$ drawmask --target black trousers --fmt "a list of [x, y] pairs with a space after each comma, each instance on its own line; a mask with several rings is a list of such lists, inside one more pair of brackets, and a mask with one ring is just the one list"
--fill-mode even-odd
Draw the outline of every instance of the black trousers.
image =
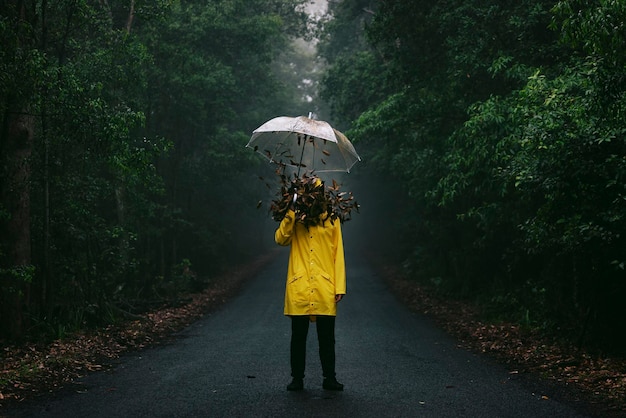
[[[335, 316], [316, 316], [316, 324], [319, 347], [319, 354], [324, 378], [335, 378]], [[309, 326], [309, 316], [291, 316], [292, 324], [291, 344], [290, 349], [291, 373], [292, 377], [297, 378], [304, 378], [306, 358], [306, 345]]]

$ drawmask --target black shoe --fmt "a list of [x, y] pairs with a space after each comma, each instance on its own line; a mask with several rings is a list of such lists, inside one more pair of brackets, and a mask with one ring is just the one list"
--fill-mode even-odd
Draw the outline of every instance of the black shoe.
[[335, 378], [328, 378], [323, 380], [323, 389], [331, 391], [343, 391], [343, 384], [339, 383]]
[[290, 391], [299, 391], [303, 390], [303, 379], [299, 378], [293, 378], [292, 382], [287, 386], [287, 390]]

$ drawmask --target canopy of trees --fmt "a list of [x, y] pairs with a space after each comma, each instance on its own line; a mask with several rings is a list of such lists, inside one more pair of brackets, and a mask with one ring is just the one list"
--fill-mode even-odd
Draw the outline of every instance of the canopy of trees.
[[269, 117], [293, 112], [301, 105], [296, 91], [276, 76], [281, 58], [290, 51], [292, 38], [306, 36], [307, 18], [299, 0], [221, 0], [217, 1], [125, 0], [13, 0], [0, 4], [0, 111], [2, 122], [0, 141], [0, 337], [16, 338], [28, 334], [62, 335], [67, 330], [113, 320], [143, 304], [203, 286], [203, 279], [231, 262], [253, 255], [259, 248], [259, 213], [249, 199], [251, 188], [259, 187], [249, 169], [257, 161], [244, 147], [252, 130]]
[[529, 326], [541, 327], [598, 348], [623, 349], [626, 312], [621, 306], [626, 295], [626, 123], [625, 33], [626, 5], [617, 1], [540, 0], [492, 1], [345, 0], [330, 2], [335, 20], [327, 25], [322, 50], [331, 65], [324, 79], [323, 93], [336, 117], [352, 124], [348, 135], [358, 146], [372, 174], [391, 179], [406, 193], [401, 232], [404, 264], [420, 279], [448, 293], [476, 299], [496, 317], [514, 319]]
[[[619, 1], [480, 0], [331, 0], [323, 29], [310, 26], [300, 0], [158, 0], [11, 0], [0, 5], [0, 319], [0, 339], [40, 333], [58, 336], [71, 329], [114, 320], [143, 304], [204, 286], [211, 273], [260, 250], [264, 214], [255, 209], [255, 155], [244, 148], [250, 132], [264, 121], [281, 114], [294, 115], [329, 108], [332, 122], [355, 142], [364, 161], [358, 169], [402, 192], [389, 220], [400, 262], [416, 277], [447, 294], [474, 299], [496, 318], [511, 319], [602, 349], [623, 350], [626, 288], [626, 55], [626, 5]], [[293, 51], [293, 38], [310, 36], [312, 28], [320, 38], [319, 53], [326, 63], [320, 93], [325, 102], [309, 109], [301, 96], [312, 94], [294, 67], [321, 67]]]

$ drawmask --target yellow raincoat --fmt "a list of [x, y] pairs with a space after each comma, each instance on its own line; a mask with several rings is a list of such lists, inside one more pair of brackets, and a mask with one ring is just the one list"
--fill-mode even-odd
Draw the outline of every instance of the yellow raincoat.
[[335, 220], [334, 224], [328, 219], [322, 224], [306, 228], [302, 223], [294, 222], [295, 214], [294, 210], [289, 210], [276, 231], [275, 236], [276, 243], [283, 246], [291, 245], [285, 296], [284, 315], [325, 315], [336, 316], [336, 308], [335, 295], [344, 295], [346, 291], [346, 279], [344, 253], [340, 220]]

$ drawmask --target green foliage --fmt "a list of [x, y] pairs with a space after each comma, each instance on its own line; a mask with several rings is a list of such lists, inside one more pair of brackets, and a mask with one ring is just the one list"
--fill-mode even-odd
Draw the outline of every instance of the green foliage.
[[367, 42], [364, 29], [370, 22], [377, 2], [370, 0], [332, 0], [328, 1], [329, 14], [323, 22], [318, 34], [320, 41], [318, 48], [321, 55], [333, 65], [336, 59], [352, 55], [356, 51], [360, 52], [367, 49]]
[[36, 267], [32, 265], [19, 265], [21, 266], [16, 266], [6, 269], [0, 269], [0, 275], [5, 283], [4, 289], [10, 293], [19, 293], [23, 287], [23, 285], [32, 283], [35, 276]]
[[201, 291], [206, 285], [205, 281], [197, 275], [197, 273], [193, 271], [191, 261], [185, 258], [179, 263], [174, 265], [172, 268], [171, 278], [167, 281], [163, 280], [159, 281], [155, 290], [157, 294], [166, 295], [170, 297], [187, 293]]
[[329, 17], [324, 23], [319, 34], [320, 40], [318, 48], [325, 61], [330, 64], [320, 84], [320, 97], [329, 104], [335, 125], [340, 129], [347, 129], [352, 121], [369, 107], [384, 99], [388, 91], [385, 65], [379, 55], [368, 49], [364, 29], [371, 21], [376, 3], [370, 0], [329, 1]]
[[624, 65], [623, 46], [626, 42], [625, 29], [626, 6], [623, 2], [614, 0], [601, 0], [593, 4], [583, 1], [575, 0], [557, 1], [553, 9], [554, 17], [551, 27], [560, 31], [561, 41], [583, 51], [588, 54], [597, 55], [611, 65], [617, 67]]
[[[369, 167], [392, 176], [402, 191], [412, 219], [403, 219], [405, 266], [428, 282], [434, 276], [441, 291], [475, 297], [497, 317], [514, 318], [526, 325], [572, 330], [571, 337], [606, 348], [620, 348], [620, 334], [614, 330], [626, 319], [618, 307], [626, 293], [623, 271], [626, 227], [624, 122], [626, 81], [623, 75], [626, 10], [622, 2], [542, 1], [473, 1], [415, 2], [396, 0], [381, 2], [365, 32], [370, 43], [354, 56], [380, 56], [381, 96], [367, 95], [367, 109], [361, 110], [358, 98], [347, 94], [360, 78], [367, 81], [358, 88], [374, 89], [368, 67], [356, 65], [347, 69], [334, 51], [330, 54], [337, 64], [328, 74], [326, 92], [337, 105], [333, 108], [353, 123], [348, 135], [357, 142]], [[349, 24], [350, 20], [334, 25], [340, 27]]]
[[[284, 85], [275, 74], [276, 62], [290, 48], [293, 37], [307, 36], [308, 28], [301, 0], [227, 0], [212, 2], [135, 1], [133, 14], [129, 3], [72, 1], [9, 2], [0, 14], [0, 110], [3, 115], [28, 111], [36, 120], [29, 184], [31, 188], [30, 229], [34, 270], [20, 286], [21, 300], [14, 299], [16, 319], [26, 318], [21, 326], [56, 337], [81, 327], [112, 321], [130, 305], [142, 306], [141, 299], [169, 298], [181, 291], [197, 290], [206, 283], [206, 277], [242, 256], [256, 253], [259, 244], [239, 239], [259, 222], [248, 202], [251, 191], [248, 166], [254, 161], [244, 146], [252, 129], [265, 119], [301, 105], [292, 101], [298, 86]], [[3, 246], [1, 271], [14, 271]], [[11, 212], [2, 210], [2, 222], [7, 221]], [[0, 179], [0, 191], [9, 187]]]
[[370, 106], [384, 99], [385, 84], [385, 77], [380, 71], [380, 62], [371, 52], [359, 52], [337, 58], [333, 65], [327, 72], [322, 80], [323, 86], [320, 93], [321, 97], [329, 101], [333, 114], [342, 115], [339, 124], [351, 121], [355, 119]]

